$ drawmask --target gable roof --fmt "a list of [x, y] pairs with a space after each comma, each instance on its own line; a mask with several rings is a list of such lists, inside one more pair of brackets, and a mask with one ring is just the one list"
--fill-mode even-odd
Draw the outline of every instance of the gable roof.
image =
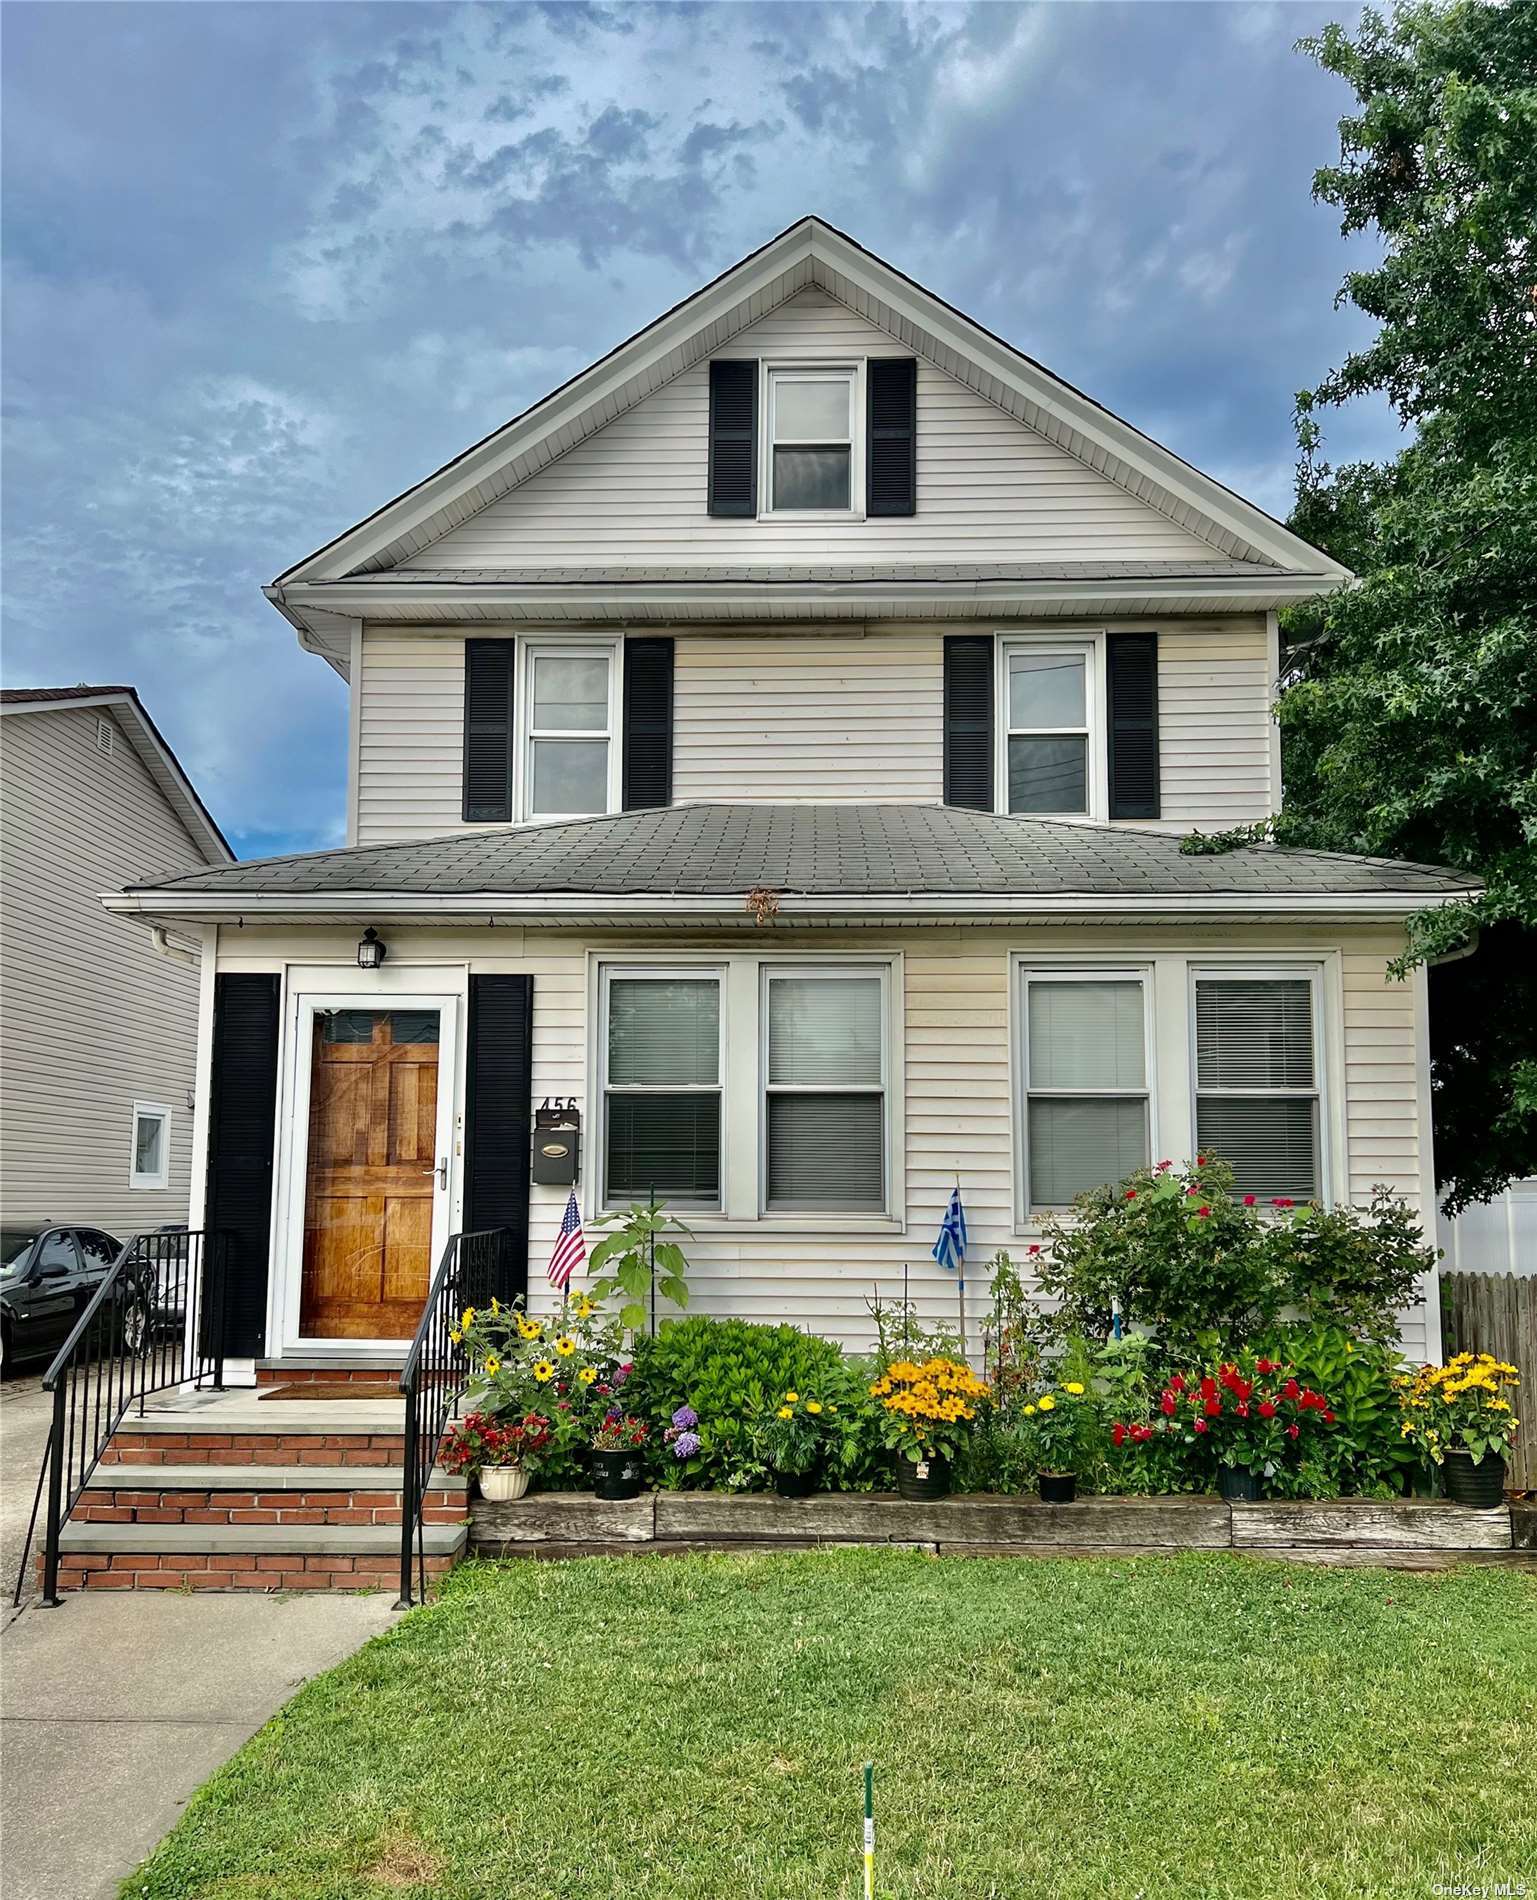
[[556, 919], [598, 911], [615, 919], [647, 914], [745, 916], [745, 893], [760, 886], [777, 892], [785, 918], [855, 917], [884, 904], [912, 923], [960, 913], [1197, 911], [1351, 912], [1366, 908], [1394, 915], [1468, 892], [1478, 881], [1451, 869], [1259, 845], [1217, 855], [1184, 855], [1178, 837], [1116, 826], [997, 816], [932, 804], [751, 804], [702, 802], [603, 817], [273, 858], [132, 887], [110, 907], [164, 915], [363, 909]]
[[267, 593], [291, 617], [303, 605], [357, 614], [366, 576], [382, 576], [441, 537], [808, 286], [816, 285], [949, 374], [1211, 546], [1214, 562], [1241, 562], [1274, 576], [1305, 576], [1315, 593], [1350, 578], [1347, 570], [1277, 522], [818, 217], [801, 219], [500, 428], [282, 574]]
[[81, 684], [72, 687], [44, 687], [0, 690], [0, 713], [45, 712], [97, 708], [112, 713], [116, 724], [210, 865], [234, 863], [235, 854], [132, 686]]

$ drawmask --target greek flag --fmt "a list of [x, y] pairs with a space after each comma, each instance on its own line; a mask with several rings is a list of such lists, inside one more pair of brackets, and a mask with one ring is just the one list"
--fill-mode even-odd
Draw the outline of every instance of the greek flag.
[[931, 1255], [941, 1266], [951, 1270], [963, 1268], [967, 1245], [967, 1227], [960, 1190], [958, 1184], [953, 1191]]

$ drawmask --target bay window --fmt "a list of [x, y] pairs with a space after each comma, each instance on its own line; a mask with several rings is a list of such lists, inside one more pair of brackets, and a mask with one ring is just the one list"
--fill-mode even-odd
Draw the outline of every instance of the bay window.
[[1266, 1199], [1308, 1200], [1322, 1193], [1321, 1126], [1317, 1046], [1317, 984], [1312, 974], [1197, 971], [1194, 977], [1196, 1139], [1201, 1150], [1224, 1157], [1235, 1169], [1237, 1191]]
[[1150, 1159], [1150, 1104], [1146, 981], [1140, 972], [1026, 969], [1022, 970], [1020, 1009], [1025, 1140], [1023, 1160], [1025, 1209], [1065, 1207], [1080, 1193], [1120, 1180]]
[[606, 1203], [645, 1200], [653, 1188], [658, 1199], [707, 1207], [719, 1205], [721, 1185], [721, 982], [716, 971], [606, 971], [603, 989], [602, 1060], [603, 1138], [603, 1198]]
[[764, 1203], [768, 1211], [882, 1211], [886, 1204], [886, 1093], [884, 973], [872, 969], [780, 971], [764, 967]]

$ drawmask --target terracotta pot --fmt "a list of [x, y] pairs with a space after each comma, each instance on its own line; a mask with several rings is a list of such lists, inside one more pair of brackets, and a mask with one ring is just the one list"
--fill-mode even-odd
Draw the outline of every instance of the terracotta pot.
[[478, 1480], [481, 1494], [487, 1501], [496, 1502], [516, 1501], [524, 1497], [529, 1489], [531, 1474], [525, 1466], [483, 1467]]
[[1076, 1499], [1076, 1476], [1072, 1473], [1041, 1472], [1038, 1479], [1038, 1490], [1041, 1501], [1056, 1504], [1073, 1504]]
[[897, 1491], [903, 1498], [914, 1501], [930, 1501], [944, 1498], [950, 1491], [951, 1473], [949, 1460], [938, 1456], [914, 1463], [904, 1455], [899, 1455], [895, 1461]]
[[1505, 1459], [1497, 1454], [1486, 1453], [1482, 1460], [1475, 1464], [1470, 1453], [1458, 1449], [1446, 1452], [1442, 1469], [1447, 1494], [1453, 1502], [1466, 1507], [1481, 1509], [1497, 1508], [1503, 1504], [1507, 1468]]

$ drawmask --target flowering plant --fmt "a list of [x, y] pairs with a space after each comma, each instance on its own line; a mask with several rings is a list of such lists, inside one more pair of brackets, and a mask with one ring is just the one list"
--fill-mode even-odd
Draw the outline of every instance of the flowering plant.
[[650, 1431], [644, 1420], [624, 1413], [619, 1407], [613, 1407], [598, 1420], [591, 1433], [591, 1449], [598, 1452], [628, 1451], [642, 1449], [649, 1439]]
[[517, 1304], [505, 1306], [494, 1298], [486, 1308], [465, 1307], [449, 1337], [463, 1349], [471, 1367], [465, 1398], [467, 1407], [506, 1418], [536, 1410], [551, 1414], [558, 1433], [568, 1419], [578, 1419], [607, 1405], [628, 1373], [619, 1356], [620, 1327], [587, 1294], [577, 1293], [556, 1314], [536, 1318]]
[[1155, 1420], [1132, 1423], [1117, 1421], [1112, 1428], [1113, 1448], [1148, 1446], [1157, 1438], [1176, 1440], [1192, 1451], [1200, 1464], [1244, 1468], [1270, 1480], [1299, 1464], [1307, 1448], [1303, 1435], [1334, 1424], [1336, 1418], [1327, 1398], [1303, 1385], [1279, 1361], [1245, 1352], [1234, 1362], [1222, 1362], [1197, 1374], [1174, 1373], [1161, 1393]]
[[672, 1413], [670, 1422], [663, 1435], [664, 1445], [670, 1449], [675, 1460], [685, 1462], [700, 1454], [703, 1443], [698, 1415], [691, 1406], [686, 1404], [679, 1407]]
[[1026, 1458], [1037, 1474], [1065, 1475], [1076, 1472], [1094, 1422], [1094, 1401], [1081, 1381], [1072, 1380], [1036, 1391], [1020, 1405], [1016, 1433]]
[[504, 1424], [482, 1412], [471, 1412], [452, 1426], [444, 1439], [437, 1461], [444, 1470], [457, 1474], [470, 1474], [483, 1469], [518, 1468], [537, 1470], [541, 1456], [552, 1442], [551, 1420], [532, 1411], [513, 1423]]
[[786, 1474], [804, 1474], [814, 1469], [821, 1460], [832, 1434], [837, 1430], [838, 1405], [816, 1394], [803, 1395], [796, 1389], [789, 1389], [773, 1412], [760, 1416], [753, 1429], [753, 1445], [768, 1467]]
[[915, 1465], [939, 1456], [953, 1461], [963, 1446], [969, 1425], [977, 1418], [977, 1403], [988, 1398], [989, 1386], [960, 1361], [936, 1356], [920, 1364], [898, 1359], [869, 1387], [870, 1395], [881, 1402], [883, 1443]]
[[1521, 1383], [1515, 1367], [1486, 1353], [1463, 1353], [1441, 1366], [1424, 1365], [1415, 1375], [1404, 1375], [1400, 1383], [1400, 1400], [1403, 1411], [1402, 1436], [1417, 1443], [1439, 1465], [1448, 1450], [1466, 1451], [1477, 1465], [1489, 1454], [1501, 1456], [1515, 1437], [1518, 1422], [1509, 1397]]

